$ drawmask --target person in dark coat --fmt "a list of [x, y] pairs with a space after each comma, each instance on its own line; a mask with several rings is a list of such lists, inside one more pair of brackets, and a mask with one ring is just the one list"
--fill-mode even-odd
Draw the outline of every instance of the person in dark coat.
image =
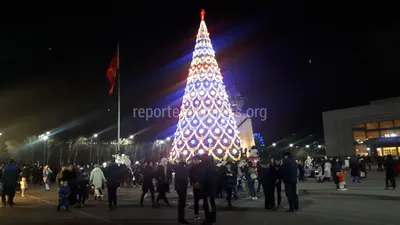
[[[202, 223], [205, 225], [210, 225], [216, 222], [216, 208], [215, 199], [218, 187], [218, 178], [219, 178], [216, 167], [213, 160], [212, 156], [203, 155], [202, 160], [201, 167], [203, 177], [200, 180], [200, 182], [196, 183], [196, 187], [200, 187], [201, 189], [203, 200], [203, 207], [205, 214], [205, 221]], [[209, 204], [212, 206], [210, 211]]]
[[352, 180], [353, 182], [357, 182], [361, 183], [360, 178], [360, 174], [359, 167], [360, 169], [359, 163], [357, 159], [353, 159], [350, 163], [350, 166], [351, 170], [350, 175], [352, 176]]
[[232, 169], [232, 163], [228, 162], [225, 167], [226, 167], [225, 173], [223, 179], [223, 187], [227, 194], [227, 199], [229, 208], [230, 207], [232, 207], [232, 192], [233, 194], [235, 187], [236, 189], [237, 181], [237, 175]]
[[271, 182], [271, 175], [270, 164], [264, 161], [260, 161], [260, 165], [258, 169], [259, 173], [259, 179], [262, 183], [262, 185], [264, 193], [264, 197], [265, 201], [264, 208], [267, 209], [272, 209], [273, 207], [271, 203], [271, 191], [273, 186], [274, 188], [274, 183]]
[[274, 159], [274, 166], [272, 167], [271, 168], [273, 175], [273, 176], [277, 178], [277, 180], [275, 184], [275, 188], [277, 193], [277, 203], [276, 207], [277, 209], [280, 208], [282, 197], [281, 198], [282, 186], [282, 177], [281, 170], [282, 160], [278, 159]]
[[161, 161], [160, 165], [157, 166], [156, 173], [157, 185], [157, 189], [159, 193], [156, 200], [156, 204], [159, 208], [160, 205], [159, 202], [162, 198], [163, 199], [165, 204], [169, 207], [171, 206], [166, 195], [169, 191], [169, 180], [170, 182], [168, 165], [168, 160], [164, 157]]
[[282, 172], [282, 180], [285, 186], [285, 191], [289, 204], [289, 208], [286, 212], [293, 212], [298, 211], [299, 207], [298, 193], [297, 186], [297, 165], [295, 161], [289, 152], [285, 152], [284, 154], [284, 158], [283, 163], [281, 168]]
[[203, 166], [199, 163], [201, 162], [200, 157], [199, 155], [195, 155], [192, 159], [192, 165], [189, 171], [190, 182], [191, 182], [193, 188], [194, 204], [194, 210], [195, 216], [194, 220], [198, 220], [200, 219], [199, 214], [199, 201], [202, 197], [201, 194], [201, 190], [198, 185], [197, 188], [195, 184], [200, 182], [202, 180], [200, 180], [202, 176], [201, 171], [202, 173], [201, 166]]
[[341, 165], [338, 158], [337, 158], [333, 161], [332, 162], [332, 169], [331, 167], [332, 175], [333, 179], [336, 186], [336, 189], [339, 190], [340, 190], [339, 185], [339, 179], [337, 175], [337, 173], [340, 173], [341, 171]]
[[78, 187], [77, 184], [77, 174], [72, 165], [69, 165], [67, 169], [67, 170], [64, 171], [62, 176], [61, 181], [67, 181], [70, 191], [70, 193], [68, 199], [69, 205], [72, 206], [76, 204], [77, 202]]
[[117, 189], [120, 185], [121, 183], [120, 178], [121, 180], [121, 175], [119, 166], [114, 162], [112, 162], [108, 167], [106, 171], [106, 179], [108, 195], [108, 201], [109, 209], [112, 210], [116, 209], [117, 203]]
[[186, 157], [182, 155], [179, 160], [180, 161], [176, 164], [170, 164], [166, 167], [170, 167], [174, 172], [175, 170], [175, 189], [178, 195], [178, 223], [181, 224], [189, 224], [189, 222], [185, 219], [185, 215], [186, 199], [188, 186], [189, 182], [188, 183], [189, 175], [189, 170], [186, 164]]
[[393, 190], [396, 189], [396, 181], [395, 177], [397, 172], [396, 171], [396, 161], [394, 160], [392, 155], [387, 155], [387, 159], [385, 163], [386, 172], [385, 185], [386, 185], [385, 189], [387, 190], [389, 187], [389, 180], [391, 184], [391, 188], [392, 186]]
[[144, 166], [141, 170], [142, 176], [142, 193], [140, 201], [140, 205], [143, 206], [143, 203], [145, 195], [150, 191], [151, 195], [152, 206], [155, 207], [156, 207], [155, 200], [154, 192], [155, 192], [154, 188], [153, 181], [155, 175], [153, 169], [153, 164], [150, 162], [145, 162]]
[[275, 198], [274, 200], [275, 185], [279, 179], [277, 172], [273, 164], [273, 160], [269, 163], [263, 161], [261, 162], [260, 173], [262, 177], [261, 179], [263, 182], [262, 184], [264, 192], [265, 200], [265, 209], [275, 209]]
[[[13, 199], [14, 199], [15, 194], [17, 185], [17, 183], [19, 176], [19, 170], [15, 163], [13, 159], [9, 159], [9, 164], [4, 167], [3, 170], [0, 182], [1, 182], [3, 186], [3, 190], [1, 194], [2, 201], [2, 205], [4, 208], [7, 204], [11, 207], [13, 207], [14, 203]], [[8, 197], [7, 203], [6, 200], [6, 194]]]

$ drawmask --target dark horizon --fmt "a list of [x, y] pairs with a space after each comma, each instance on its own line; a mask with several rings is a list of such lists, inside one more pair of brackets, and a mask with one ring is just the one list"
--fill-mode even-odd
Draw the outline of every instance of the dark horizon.
[[[240, 92], [247, 99], [243, 108], [268, 108], [268, 117], [265, 122], [253, 121], [254, 132], [261, 133], [266, 144], [288, 137], [295, 133], [300, 136], [314, 134], [319, 140], [322, 136], [322, 111], [331, 110], [367, 104], [373, 100], [400, 96], [396, 91], [399, 55], [399, 21], [388, 15], [374, 15], [323, 3], [318, 6], [311, 4], [289, 6], [281, 3], [268, 4], [265, 8], [234, 5], [228, 7], [222, 4], [200, 4], [196, 7], [173, 6], [159, 7], [144, 6], [137, 8], [127, 5], [110, 5], [98, 3], [50, 10], [35, 5], [34, 15], [45, 13], [44, 20], [35, 18], [22, 22], [15, 21], [5, 24], [0, 39], [2, 78], [0, 84], [0, 104], [4, 107], [0, 116], [0, 129], [4, 140], [21, 140], [30, 135], [38, 135], [49, 130], [64, 138], [103, 132], [101, 136], [108, 139], [116, 137], [116, 95], [108, 95], [109, 84], [105, 74], [118, 43], [120, 43], [122, 112], [122, 137], [144, 131], [137, 137], [141, 140], [166, 137], [170, 132], [166, 130], [177, 123], [177, 118], [171, 119], [146, 121], [132, 118], [132, 109], [165, 106], [179, 107], [195, 42], [195, 38], [200, 21], [199, 13], [203, 7], [206, 11], [205, 18], [227, 90]], [[21, 13], [28, 17], [33, 13], [22, 10]]]

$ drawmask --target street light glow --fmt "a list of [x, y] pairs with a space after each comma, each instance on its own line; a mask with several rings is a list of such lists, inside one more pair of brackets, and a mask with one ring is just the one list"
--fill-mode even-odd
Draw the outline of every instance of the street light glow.
[[49, 136], [45, 135], [41, 138], [44, 140], [48, 140], [48, 137]]
[[50, 134], [49, 130], [47, 133], [46, 131], [46, 135], [50, 135]]
[[134, 135], [130, 135], [129, 138], [132, 139], [134, 138]]
[[291, 147], [293, 147], [293, 144], [288, 145]]
[[271, 145], [275, 147], [276, 145], [276, 143], [274, 143]]
[[323, 146], [319, 145], [318, 144], [318, 148], [321, 148]]
[[4, 134], [0, 133], [0, 137], [1, 136]]
[[166, 140], [169, 141], [170, 141], [170, 137], [167, 137]]
[[162, 140], [160, 140], [159, 143], [162, 144], [165, 142]]
[[310, 148], [310, 145], [306, 145], [306, 148]]
[[98, 137], [98, 134], [94, 134], [93, 137], [96, 138]]

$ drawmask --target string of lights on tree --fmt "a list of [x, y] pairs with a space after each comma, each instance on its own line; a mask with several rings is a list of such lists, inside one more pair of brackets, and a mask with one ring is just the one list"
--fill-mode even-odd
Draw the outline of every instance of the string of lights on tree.
[[264, 140], [260, 133], [254, 133], [254, 135], [253, 133], [254, 139], [256, 143], [257, 148], [258, 147], [262, 147], [265, 146]]
[[197, 36], [196, 43], [190, 68], [178, 122], [170, 154], [170, 158], [174, 160], [182, 154], [188, 159], [197, 154], [206, 154], [211, 155], [218, 160], [224, 160], [228, 158], [235, 160], [239, 160], [240, 156], [241, 141], [232, 109], [228, 99], [220, 69], [216, 60], [215, 55], [204, 18], [204, 9], [201, 14], [201, 21]]

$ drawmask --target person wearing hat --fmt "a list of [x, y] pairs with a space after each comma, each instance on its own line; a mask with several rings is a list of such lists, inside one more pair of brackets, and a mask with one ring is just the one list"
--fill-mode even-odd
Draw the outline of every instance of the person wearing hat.
[[281, 168], [282, 176], [282, 180], [285, 186], [285, 193], [287, 197], [289, 204], [289, 208], [286, 212], [293, 212], [298, 211], [299, 207], [298, 195], [297, 188], [297, 174], [298, 172], [297, 165], [291, 154], [289, 152], [285, 152], [284, 155], [284, 159]]

